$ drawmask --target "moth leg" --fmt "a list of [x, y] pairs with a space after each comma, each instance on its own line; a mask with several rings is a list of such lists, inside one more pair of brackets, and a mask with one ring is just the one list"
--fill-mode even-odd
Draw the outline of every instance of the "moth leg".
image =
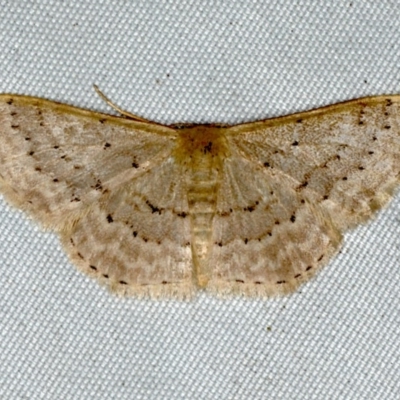
[[120, 113], [120, 114], [125, 116], [136, 121], [151, 123], [155, 123], [153, 122], [123, 110], [116, 105], [101, 92], [97, 85], [94, 84], [93, 86], [96, 92], [101, 98], [103, 100], [110, 106], [115, 110]]

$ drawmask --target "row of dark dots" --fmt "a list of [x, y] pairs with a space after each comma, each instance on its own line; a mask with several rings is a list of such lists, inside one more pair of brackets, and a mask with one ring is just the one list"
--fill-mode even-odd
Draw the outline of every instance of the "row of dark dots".
[[[89, 265], [90, 269], [91, 269], [97, 272], [98, 270], [98, 268], [97, 267], [93, 265]], [[129, 283], [123, 280], [120, 280], [118, 283], [122, 285], [126, 285]], [[83, 255], [79, 252], [77, 252], [78, 257], [84, 260], [84, 259]], [[109, 275], [107, 274], [102, 274], [103, 277], [107, 279], [109, 278]], [[72, 238], [70, 238], [70, 242], [71, 242], [73, 246], [75, 246], [74, 242]], [[166, 284], [168, 283], [167, 281], [163, 281], [162, 284]]]
[[[277, 283], [275, 284], [284, 284], [288, 282], [284, 280], [280, 280], [275, 282]], [[98, 270], [96, 266], [92, 265], [89, 265], [91, 269], [97, 272]], [[128, 285], [128, 282], [122, 280], [117, 283], [124, 285]], [[246, 282], [238, 279], [234, 282], [243, 284]], [[311, 270], [313, 266], [308, 266], [305, 270], [306, 272]], [[110, 275], [106, 274], [102, 274], [103, 277], [108, 279]], [[300, 277], [301, 277], [301, 273], [294, 275], [296, 279]], [[160, 282], [164, 285], [169, 283], [170, 282], [164, 281]], [[263, 283], [259, 281], [255, 281], [254, 284], [261, 284]], [[323, 258], [323, 254], [319, 259], [319, 261]], [[82, 258], [83, 258], [80, 254], [79, 252], [78, 255]]]
[[[275, 284], [284, 284], [288, 282], [284, 280], [280, 280], [275, 282], [277, 283]], [[243, 284], [246, 282], [238, 279], [234, 282]], [[300, 273], [295, 275], [294, 274], [294, 278], [298, 278], [301, 277], [302, 274]], [[306, 272], [311, 270], [312, 268], [312, 266], [308, 266], [305, 270]], [[254, 284], [261, 284], [263, 283], [259, 281], [255, 281]], [[321, 260], [323, 256], [321, 256], [319, 260]]]
[[[124, 281], [125, 280], [121, 280], [117, 282], [122, 285], [128, 285], [128, 282]], [[96, 266], [92, 265], [88, 266], [93, 270], [97, 272], [98, 270], [98, 268]], [[103, 277], [107, 279], [109, 278], [109, 275], [107, 274], [102, 274]], [[171, 282], [166, 281], [162, 281], [161, 284], [165, 285]], [[146, 285], [141, 285], [144, 286]]]
[[[268, 168], [273, 168], [269, 162], [264, 162], [263, 165]], [[309, 184], [306, 180], [304, 183], [299, 186], [299, 188], [305, 187]], [[296, 140], [290, 145], [294, 146], [298, 146], [299, 142]], [[391, 99], [387, 99], [387, 105], [392, 105]], [[386, 125], [385, 124], [384, 129], [391, 129], [391, 125]], [[369, 156], [374, 154], [373, 150], [368, 152]], [[373, 136], [372, 140], [375, 141], [377, 140], [377, 136]], [[362, 170], [366, 169], [365, 168], [361, 166], [357, 169]], [[347, 180], [348, 178], [343, 176], [342, 180]], [[340, 155], [336, 155], [337, 159], [340, 160]], [[296, 121], [302, 123], [302, 120], [300, 119]], [[360, 121], [359, 124], [363, 124], [363, 121]], [[274, 154], [278, 154], [278, 151], [275, 151]], [[385, 111], [385, 115], [388, 115], [387, 111], [386, 113]], [[363, 113], [363, 111], [360, 112]]]
[[[290, 220], [293, 224], [296, 220], [296, 218], [295, 213], [293, 213], [290, 218]], [[220, 240], [220, 242], [215, 242], [215, 244], [222, 248], [223, 244]], [[275, 220], [275, 225], [280, 225], [280, 221], [278, 219], [276, 222]], [[244, 242], [246, 245], [249, 241], [249, 239], [247, 238], [246, 239], [245, 237]], [[268, 231], [270, 232], [267, 232], [268, 236], [272, 236], [272, 232]], [[303, 200], [300, 202], [304, 204], [305, 201]], [[256, 239], [259, 241], [261, 241], [261, 238]]]
[[[111, 214], [108, 214], [106, 218], [108, 223], [110, 223], [114, 222], [114, 220]], [[138, 233], [137, 231], [133, 231], [132, 234], [135, 238], [137, 237]], [[142, 237], [142, 240], [147, 243], [149, 240], [148, 238], [144, 237]], [[161, 241], [158, 241], [154, 243], [161, 244]], [[190, 244], [191, 243], [186, 243], [186, 246], [189, 246]], [[128, 224], [127, 222], [126, 224]], [[186, 217], [186, 214], [185, 215]]]

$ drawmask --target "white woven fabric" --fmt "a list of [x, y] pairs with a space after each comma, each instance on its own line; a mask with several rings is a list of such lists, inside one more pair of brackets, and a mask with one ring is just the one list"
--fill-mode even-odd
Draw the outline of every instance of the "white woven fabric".
[[[70, 265], [54, 234], [43, 232], [21, 213], [0, 202], [0, 399], [399, 399], [400, 387], [400, 224], [400, 195], [372, 222], [348, 234], [341, 254], [316, 277], [292, 296], [278, 299], [252, 300], [237, 298], [222, 300], [203, 293], [190, 302], [117, 299]], [[237, 123], [291, 113], [366, 95], [400, 93], [400, 5], [397, 1], [229, 0], [192, 0], [72, 1], [42, 0], [30, 1], [0, 0], [0, 92], [30, 94], [109, 113], [113, 112], [95, 94], [91, 85], [95, 82], [114, 101], [128, 111], [162, 123], [185, 122], [218, 122]]]

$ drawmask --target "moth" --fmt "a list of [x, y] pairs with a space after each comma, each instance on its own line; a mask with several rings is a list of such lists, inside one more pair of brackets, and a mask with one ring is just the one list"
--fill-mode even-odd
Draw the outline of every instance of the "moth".
[[252, 296], [267, 296], [290, 293], [313, 276], [340, 248], [344, 232], [368, 220], [391, 199], [399, 183], [400, 161], [400, 96], [381, 96], [358, 99], [292, 115], [232, 126], [212, 125], [186, 125], [166, 126], [140, 118], [117, 107], [96, 88], [101, 97], [122, 115], [116, 117], [38, 98], [9, 94], [0, 94], [0, 191], [11, 204], [27, 213], [45, 228], [55, 231], [71, 260], [79, 269], [120, 294], [157, 297], [189, 297], [202, 288], [221, 294], [242, 294]]

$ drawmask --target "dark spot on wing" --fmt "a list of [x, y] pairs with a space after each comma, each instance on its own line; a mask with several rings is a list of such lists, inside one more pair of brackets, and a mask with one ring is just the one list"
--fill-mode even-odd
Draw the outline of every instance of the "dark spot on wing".
[[323, 253], [318, 259], [317, 261], [321, 261], [323, 259], [324, 255]]
[[223, 217], [229, 216], [232, 212], [232, 209], [228, 210], [230, 211], [223, 211], [219, 214]]
[[7, 104], [12, 105], [13, 103], [13, 99], [9, 99], [7, 102]]
[[312, 266], [307, 266], [306, 271], [308, 271], [312, 269]]
[[56, 177], [55, 179], [54, 177], [53, 182], [59, 182], [59, 181]]
[[254, 204], [244, 208], [242, 209], [245, 211], [253, 212], [254, 211], [256, 207], [259, 203], [257, 200]]
[[11, 125], [11, 128], [14, 129], [18, 129], [19, 127], [19, 125]]
[[358, 168], [359, 170], [363, 170], [366, 169], [362, 166], [359, 166]]
[[295, 222], [296, 218], [294, 214], [290, 217], [290, 220], [293, 224]]
[[235, 282], [240, 283], [244, 283], [244, 281], [242, 280], [236, 279]]
[[138, 232], [136, 231], [134, 231], [133, 234], [134, 237], [137, 237]]
[[99, 118], [99, 122], [102, 124], [104, 124], [107, 120], [104, 118], [100, 119]]
[[246, 244], [248, 243], [248, 239], [246, 237], [244, 240], [245, 245]]
[[39, 172], [43, 171], [42, 170], [41, 168], [37, 166], [36, 168], [35, 166], [35, 170]]
[[123, 285], [127, 285], [127, 282], [126, 281], [120, 280], [119, 283]]
[[297, 274], [293, 277], [295, 278], [297, 278], [301, 277], [301, 273]]
[[57, 149], [60, 147], [57, 145], [56, 145], [52, 148]]
[[263, 166], [264, 164], [264, 167], [270, 167], [270, 163], [268, 162], [264, 162]]
[[178, 212], [177, 216], [184, 218], [187, 216], [187, 213], [183, 212], [179, 213]]
[[104, 146], [104, 148], [108, 148], [111, 147], [111, 144], [107, 142], [106, 142]]
[[27, 154], [31, 156], [34, 155], [34, 151], [31, 151]]
[[303, 183], [298, 186], [298, 189], [304, 188], [308, 186], [308, 181], [304, 181]]
[[26, 141], [30, 141], [32, 139], [29, 137], [25, 137], [25, 138]]
[[81, 259], [85, 259], [84, 258], [80, 252], [78, 252], [77, 254]]
[[368, 154], [370, 155], [374, 154], [374, 151], [369, 151]]
[[147, 199], [146, 204], [151, 208], [152, 212], [153, 213], [157, 213], [157, 211], [160, 215], [162, 211], [162, 209], [157, 208], [159, 207], [153, 206]]
[[106, 217], [108, 222], [111, 223], [113, 222], [113, 219], [111, 215], [109, 214], [108, 213], [107, 217]]
[[297, 119], [296, 121], [297, 123], [301, 123], [304, 121], [301, 119]]
[[276, 282], [278, 284], [283, 284], [287, 282], [285, 280], [281, 280]]
[[299, 143], [297, 140], [293, 142], [292, 145], [293, 146], [298, 146], [299, 144]]
[[389, 129], [392, 127], [389, 125], [385, 125], [384, 127], [385, 129]]
[[139, 166], [139, 164], [135, 162], [132, 162], [132, 167], [134, 168], [138, 168]]
[[101, 190], [103, 189], [101, 181], [98, 179], [94, 187], [95, 190]]
[[343, 177], [342, 179], [343, 181], [347, 181], [349, 179], [347, 177]]
[[90, 265], [90, 268], [96, 271], [97, 271], [97, 267], [93, 265]]
[[109, 275], [107, 274], [103, 274], [101, 275], [105, 278], [109, 278]]

